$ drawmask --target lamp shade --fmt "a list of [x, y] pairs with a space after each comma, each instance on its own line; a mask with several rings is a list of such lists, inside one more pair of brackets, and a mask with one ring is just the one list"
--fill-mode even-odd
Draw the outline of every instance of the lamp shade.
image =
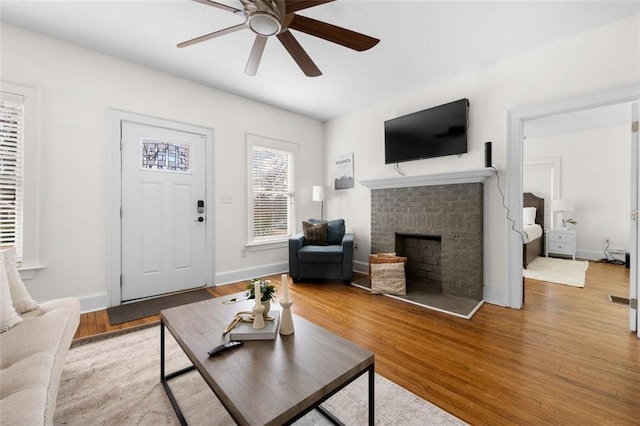
[[574, 205], [573, 206], [573, 201], [569, 199], [553, 199], [551, 202], [551, 210], [553, 211], [557, 211], [566, 212], [573, 211]]
[[325, 195], [323, 186], [313, 186], [312, 189], [312, 200], [315, 201], [324, 201]]

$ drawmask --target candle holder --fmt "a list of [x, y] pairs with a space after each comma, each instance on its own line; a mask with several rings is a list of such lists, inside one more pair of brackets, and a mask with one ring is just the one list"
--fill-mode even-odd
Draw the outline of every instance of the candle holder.
[[264, 316], [263, 318], [264, 307], [263, 305], [258, 303], [253, 306], [252, 311], [254, 315], [253, 324], [253, 329], [261, 329], [265, 327]]
[[291, 312], [290, 308], [293, 303], [291, 300], [287, 301], [283, 299], [279, 301], [282, 308], [281, 315], [279, 333], [281, 335], [290, 335], [294, 333], [294, 326]]

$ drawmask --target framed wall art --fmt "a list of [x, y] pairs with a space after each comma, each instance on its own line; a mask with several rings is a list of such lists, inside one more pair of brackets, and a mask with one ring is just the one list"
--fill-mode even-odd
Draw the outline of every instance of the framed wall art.
[[334, 161], [334, 189], [336, 190], [354, 188], [354, 172], [353, 153], [346, 154], [335, 156]]

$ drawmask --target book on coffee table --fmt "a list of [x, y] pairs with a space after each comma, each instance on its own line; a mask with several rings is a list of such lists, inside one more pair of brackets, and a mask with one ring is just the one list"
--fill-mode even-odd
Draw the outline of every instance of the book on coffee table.
[[247, 322], [239, 322], [236, 326], [229, 334], [230, 336], [230, 340], [271, 340], [276, 338], [278, 331], [280, 316], [280, 311], [276, 310], [269, 311], [269, 316], [275, 319], [268, 321], [265, 320], [265, 327], [261, 329], [253, 329], [253, 323]]

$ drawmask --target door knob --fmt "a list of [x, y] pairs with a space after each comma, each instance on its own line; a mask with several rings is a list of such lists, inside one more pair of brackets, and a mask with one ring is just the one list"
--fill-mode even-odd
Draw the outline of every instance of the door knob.
[[204, 220], [205, 219], [201, 216], [197, 218], [194, 222], [203, 222]]

